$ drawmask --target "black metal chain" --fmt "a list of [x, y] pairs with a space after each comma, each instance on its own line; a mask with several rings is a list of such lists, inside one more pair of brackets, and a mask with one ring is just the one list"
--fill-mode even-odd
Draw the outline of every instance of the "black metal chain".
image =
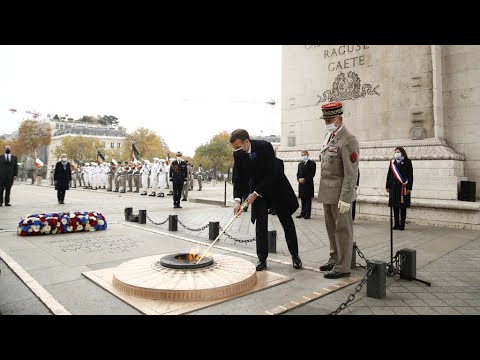
[[355, 249], [360, 258], [364, 259], [367, 264], [370, 262], [365, 258], [365, 257], [363, 253], [361, 251], [355, 243], [354, 245]]
[[195, 231], [200, 231], [204, 230], [209, 227], [209, 223], [208, 223], [204, 226], [200, 228], [195, 229], [191, 228], [190, 228], [184, 224], [179, 220], [177, 220], [180, 225], [186, 229], [190, 231], [197, 232]]
[[334, 311], [328, 314], [331, 315], [336, 315], [345, 309], [348, 305], [348, 304], [354, 300], [357, 293], [360, 292], [363, 286], [367, 281], [368, 276], [373, 272], [373, 267], [369, 267], [365, 275], [362, 279], [360, 283], [355, 287], [355, 291], [349, 295], [347, 299], [344, 303], [340, 304], [338, 308]]
[[397, 251], [397, 252], [392, 261], [387, 264], [387, 271], [386, 276], [389, 277], [393, 277], [400, 273], [401, 271], [401, 262], [406, 260], [406, 255], [402, 254], [401, 260], [400, 257], [400, 251]]
[[167, 217], [167, 219], [165, 221], [157, 223], [152, 220], [147, 214], [146, 217], [149, 221], [155, 225], [162, 225], [166, 223], [167, 221], [168, 223], [169, 217]]
[[[236, 243], [237, 242], [244, 243], [248, 243], [252, 242], [256, 240], [256, 237], [254, 237], [250, 239], [238, 239], [229, 234], [225, 231], [224, 233], [227, 237], [228, 238], [232, 240]], [[220, 231], [223, 231], [222, 227], [220, 225], [219, 227]]]

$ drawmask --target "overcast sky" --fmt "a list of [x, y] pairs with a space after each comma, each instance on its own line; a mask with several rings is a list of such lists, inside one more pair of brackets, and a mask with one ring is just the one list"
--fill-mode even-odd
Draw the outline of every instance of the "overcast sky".
[[[76, 119], [84, 115], [116, 115], [129, 132], [141, 126], [152, 129], [164, 138], [172, 151], [180, 150], [193, 157], [195, 147], [206, 142], [215, 134], [223, 130], [231, 131], [237, 128], [245, 128], [253, 135], [280, 134], [280, 103], [274, 107], [264, 104], [271, 99], [281, 100], [281, 46], [243, 46], [238, 45], [226, 46], [159, 46], [77, 46], [0, 46], [0, 134], [14, 132], [22, 118], [27, 117], [26, 111], [37, 111], [43, 114], [52, 113], [61, 116], [67, 114]], [[16, 114], [9, 112], [10, 107], [18, 110]]]

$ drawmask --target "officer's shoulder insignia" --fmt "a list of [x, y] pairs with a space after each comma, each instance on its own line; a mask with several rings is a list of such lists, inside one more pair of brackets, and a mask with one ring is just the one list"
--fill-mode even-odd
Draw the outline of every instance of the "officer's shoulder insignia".
[[354, 162], [356, 161], [358, 157], [357, 153], [353, 152], [352, 154], [351, 152], [350, 159], [353, 163]]

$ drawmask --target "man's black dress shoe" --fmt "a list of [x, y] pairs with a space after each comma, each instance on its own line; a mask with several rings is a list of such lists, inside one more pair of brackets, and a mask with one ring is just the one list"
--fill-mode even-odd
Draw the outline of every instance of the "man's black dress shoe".
[[318, 268], [322, 271], [330, 271], [334, 268], [334, 264], [333, 264], [328, 263], [323, 265]]
[[296, 218], [302, 218], [305, 216], [303, 215], [300, 215], [296, 216]]
[[264, 270], [267, 266], [267, 264], [266, 260], [264, 261], [258, 261], [256, 265], [256, 271], [260, 271]]
[[391, 228], [394, 230], [398, 230], [400, 227], [400, 225], [395, 225]]
[[11, 206], [11, 204], [9, 203], [4, 206]]
[[398, 230], [402, 231], [406, 228], [404, 226], [400, 226], [399, 225]]
[[293, 266], [295, 269], [299, 269], [302, 268], [302, 262], [300, 258], [297, 253], [297, 255], [292, 256]]
[[310, 219], [310, 216], [305, 216], [304, 219]]
[[324, 278], [331, 279], [335, 279], [339, 278], [348, 277], [350, 276], [350, 272], [344, 273], [343, 273], [336, 271], [332, 270], [324, 274]]

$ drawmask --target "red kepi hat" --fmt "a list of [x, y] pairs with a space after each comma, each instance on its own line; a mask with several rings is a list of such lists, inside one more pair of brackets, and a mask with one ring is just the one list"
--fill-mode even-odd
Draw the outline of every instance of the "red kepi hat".
[[321, 107], [323, 115], [319, 118], [322, 119], [328, 119], [333, 117], [338, 116], [343, 114], [343, 110], [342, 103], [340, 102], [332, 102], [321, 106]]

